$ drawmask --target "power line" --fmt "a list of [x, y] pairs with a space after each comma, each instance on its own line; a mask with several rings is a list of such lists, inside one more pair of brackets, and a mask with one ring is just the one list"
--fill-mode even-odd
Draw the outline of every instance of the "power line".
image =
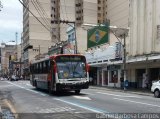
[[38, 13], [42, 18], [42, 19], [46, 25], [47, 26], [50, 28], [50, 25], [49, 27], [48, 22], [45, 18], [41, 13], [41, 10], [34, 1], [35, 0], [31, 0], [32, 3]]
[[63, 18], [64, 20], [65, 18], [65, 17], [63, 13], [64, 13], [62, 7], [61, 0], [58, 2], [60, 2], [60, 6], [59, 6], [62, 12]]
[[66, 5], [66, 1], [64, 0], [65, 11], [67, 20], [69, 20], [67, 14]]
[[36, 0], [37, 3], [41, 9], [43, 13], [46, 17], [48, 17], [47, 13], [46, 13], [41, 4], [39, 1], [40, 0]]
[[40, 22], [38, 23], [42, 23], [40, 24], [49, 31], [51, 30], [49, 29], [36, 17], [29, 9], [21, 0], [18, 1], [24, 6], [22, 7], [25, 7], [36, 19]]
[[[41, 4], [38, 0], [36, 0], [35, 3], [37, 3], [37, 8], [39, 6], [40, 11], [42, 12], [42, 16], [44, 16], [44, 18], [48, 24], [50, 24], [50, 22], [48, 22], [47, 18], [49, 18], [47, 14], [43, 8]], [[51, 25], [49, 25], [49, 26], [50, 26]]]

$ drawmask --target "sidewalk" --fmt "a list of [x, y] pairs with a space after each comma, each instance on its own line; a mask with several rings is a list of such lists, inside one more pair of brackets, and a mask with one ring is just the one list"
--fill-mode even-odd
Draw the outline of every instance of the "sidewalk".
[[154, 96], [152, 93], [149, 89], [128, 89], [124, 90], [120, 88], [116, 88], [104, 86], [103, 87], [101, 86], [92, 86], [88, 87], [91, 89], [104, 90], [111, 91], [120, 92], [129, 93], [141, 95], [148, 96]]

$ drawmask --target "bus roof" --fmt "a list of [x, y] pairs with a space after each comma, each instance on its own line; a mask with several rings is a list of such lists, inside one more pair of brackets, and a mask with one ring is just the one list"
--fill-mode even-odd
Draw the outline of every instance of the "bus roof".
[[59, 56], [79, 56], [86, 57], [84, 55], [80, 54], [58, 54], [56, 55], [50, 56], [50, 59], [55, 58]]
[[29, 63], [32, 64], [42, 62], [50, 59], [54, 59], [59, 56], [79, 56], [86, 57], [84, 55], [80, 54], [55, 54], [57, 55], [48, 56], [50, 57], [43, 58], [39, 60], [33, 60]]

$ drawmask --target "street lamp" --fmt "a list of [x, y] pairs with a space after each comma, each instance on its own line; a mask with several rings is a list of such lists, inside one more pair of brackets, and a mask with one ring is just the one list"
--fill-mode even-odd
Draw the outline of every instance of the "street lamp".
[[[111, 32], [114, 34], [117, 39], [121, 44], [123, 48], [123, 71], [124, 85], [124, 90], [126, 90], [125, 83], [127, 79], [126, 78], [126, 38], [128, 35], [129, 29], [127, 28], [118, 28], [115, 26], [111, 26], [109, 27]], [[124, 43], [122, 43], [119, 39], [119, 38], [124, 39]]]

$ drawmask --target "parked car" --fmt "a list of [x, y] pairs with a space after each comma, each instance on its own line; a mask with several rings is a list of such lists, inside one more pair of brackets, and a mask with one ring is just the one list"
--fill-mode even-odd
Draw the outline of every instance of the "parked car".
[[153, 82], [152, 85], [151, 90], [154, 94], [155, 97], [158, 98], [160, 97], [160, 79], [159, 81]]
[[19, 79], [19, 77], [15, 75], [12, 75], [10, 80], [13, 81], [18, 81]]

